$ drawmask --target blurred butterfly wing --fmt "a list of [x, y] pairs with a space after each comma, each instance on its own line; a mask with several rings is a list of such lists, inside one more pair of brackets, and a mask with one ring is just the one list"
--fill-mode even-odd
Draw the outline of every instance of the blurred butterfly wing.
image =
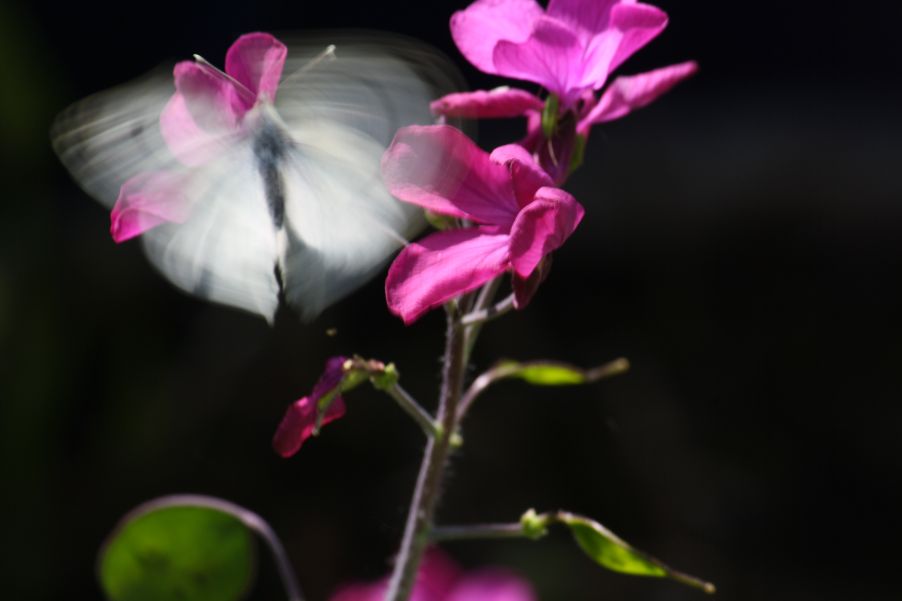
[[281, 265], [285, 299], [306, 319], [310, 319], [375, 275], [391, 254], [405, 242], [405, 237], [421, 225], [417, 209], [398, 202], [387, 193], [379, 176], [379, 166], [383, 148], [370, 138], [333, 122], [321, 121], [303, 128], [303, 134], [321, 142], [315, 145], [301, 144], [285, 166], [284, 175], [286, 186], [286, 229], [288, 241]]
[[113, 207], [123, 183], [139, 173], [163, 172], [178, 175], [180, 194], [188, 204], [187, 219], [182, 223], [163, 224], [143, 233], [142, 240], [150, 261], [169, 279], [183, 290], [207, 299], [260, 314], [271, 321], [277, 307], [279, 287], [274, 271], [278, 255], [274, 229], [268, 215], [260, 177], [256, 170], [250, 142], [232, 132], [201, 142], [215, 147], [216, 158], [200, 167], [188, 169], [177, 160], [164, 142], [160, 129], [160, 114], [175, 92], [170, 70], [161, 70], [135, 82], [93, 95], [71, 106], [56, 119], [51, 131], [54, 148], [69, 171], [87, 193], [108, 207]]
[[[308, 320], [377, 274], [389, 257], [426, 225], [420, 208], [399, 202], [390, 196], [382, 183], [380, 165], [382, 155], [400, 126], [433, 122], [428, 103], [460, 82], [453, 67], [445, 59], [427, 47], [409, 40], [382, 35], [348, 37], [340, 35], [322, 36], [322, 44], [305, 39], [305, 46], [292, 46], [292, 56], [300, 57], [288, 64], [277, 96], [276, 107], [297, 147], [285, 166], [287, 246], [281, 265], [286, 300]], [[333, 58], [322, 54], [327, 41], [336, 45]]]
[[277, 232], [268, 211], [261, 178], [255, 164], [251, 142], [234, 142], [230, 151], [201, 167], [190, 170], [185, 183], [185, 196], [191, 198], [191, 213], [183, 223], [167, 223], [146, 231], [141, 238], [150, 261], [171, 281], [185, 291], [206, 299], [262, 315], [271, 323], [279, 303], [279, 285], [275, 272], [279, 252]]
[[174, 159], [163, 141], [159, 124], [160, 114], [174, 91], [171, 73], [160, 70], [137, 81], [93, 95], [70, 106], [56, 118], [51, 129], [52, 145], [62, 162], [85, 191], [107, 207], [113, 207], [123, 183], [139, 173], [164, 170], [174, 164]]

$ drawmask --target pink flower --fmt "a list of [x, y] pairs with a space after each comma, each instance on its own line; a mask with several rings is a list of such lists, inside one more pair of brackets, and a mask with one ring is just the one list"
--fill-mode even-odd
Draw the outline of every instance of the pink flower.
[[[435, 549], [430, 549], [424, 556], [411, 597], [411, 601], [535, 601], [536, 597], [529, 583], [509, 571], [497, 569], [486, 569], [464, 574], [446, 555]], [[383, 601], [389, 579], [383, 579], [376, 582], [347, 585], [336, 592], [329, 601]]]
[[[174, 67], [175, 92], [160, 115], [160, 130], [166, 145], [181, 165], [187, 168], [197, 167], [207, 162], [225, 149], [232, 136], [244, 134], [244, 117], [259, 101], [274, 101], [287, 53], [286, 47], [269, 33], [252, 33], [241, 36], [226, 53], [225, 75], [201, 60], [180, 62]], [[181, 191], [187, 182], [188, 169], [138, 174], [123, 184], [111, 215], [111, 234], [116, 242], [123, 242], [165, 222], [184, 222], [190, 213], [189, 201]]]
[[588, 91], [600, 89], [610, 74], [624, 61], [655, 37], [667, 26], [667, 15], [658, 8], [631, 0], [551, 0], [546, 11], [534, 0], [477, 0], [466, 9], [455, 13], [450, 24], [453, 39], [464, 56], [477, 68], [487, 73], [538, 83], [557, 96], [565, 109], [571, 107]]
[[451, 20], [452, 35], [462, 53], [478, 68], [486, 72], [539, 83], [555, 96], [557, 104], [542, 124], [545, 100], [528, 92], [509, 88], [447, 95], [431, 104], [434, 114], [464, 118], [527, 117], [527, 137], [520, 143], [531, 152], [556, 183], [562, 183], [579, 163], [591, 126], [622, 117], [650, 103], [697, 70], [697, 63], [690, 61], [631, 76], [617, 77], [598, 99], [594, 93], [603, 87], [614, 70], [635, 52], [659, 34], [667, 24], [667, 15], [657, 8], [630, 0], [551, 0], [546, 12], [533, 0], [478, 0], [465, 9], [454, 14]]
[[344, 368], [347, 358], [340, 356], [328, 358], [323, 372], [310, 394], [294, 402], [287, 410], [274, 436], [273, 445], [276, 452], [286, 458], [296, 454], [306, 439], [314, 434], [319, 410], [318, 403], [325, 397], [332, 396], [330, 404], [322, 416], [321, 425], [327, 424], [343, 416], [346, 410], [341, 394], [341, 387], [346, 375]]
[[[436, 213], [470, 221], [476, 226], [437, 232], [405, 247], [390, 267], [386, 282], [386, 296], [389, 308], [409, 324], [426, 312], [508, 271], [522, 279], [528, 279], [549, 253], [562, 245], [583, 218], [584, 209], [570, 194], [558, 188], [522, 147], [514, 144], [497, 148], [490, 155], [480, 149], [460, 131], [448, 126], [410, 126], [400, 130], [382, 159], [383, 178], [390, 192], [400, 200], [417, 205]], [[521, 308], [528, 299], [520, 297], [516, 305]]]
[[483, 91], [450, 94], [433, 102], [431, 106], [433, 113], [450, 117], [475, 118], [527, 117], [527, 136], [520, 142], [548, 172], [556, 183], [562, 183], [569, 174], [573, 152], [586, 143], [592, 126], [617, 119], [649, 104], [697, 71], [697, 65], [693, 60], [635, 75], [616, 77], [597, 100], [592, 91], [585, 92], [573, 108], [560, 110], [554, 125], [555, 131], [551, 138], [546, 138], [542, 125], [542, 112], [546, 103], [539, 97], [519, 89], [501, 88], [487, 92]]

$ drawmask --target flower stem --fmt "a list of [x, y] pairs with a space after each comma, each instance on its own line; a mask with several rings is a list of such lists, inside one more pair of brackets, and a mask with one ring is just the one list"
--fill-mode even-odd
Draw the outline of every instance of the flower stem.
[[526, 537], [522, 524], [518, 523], [466, 525], [434, 527], [430, 533], [430, 540], [434, 542], [479, 539], [499, 539], [522, 538]]
[[429, 541], [429, 532], [432, 526], [434, 512], [441, 493], [441, 487], [452, 438], [457, 429], [458, 403], [461, 395], [464, 373], [466, 349], [464, 331], [457, 308], [449, 304], [446, 308], [447, 314], [446, 342], [438, 418], [441, 428], [439, 435], [428, 440], [421, 465], [400, 548], [385, 597], [386, 601], [407, 601], [412, 591], [421, 559]]
[[492, 306], [471, 312], [466, 315], [462, 318], [462, 322], [465, 326], [469, 326], [489, 321], [501, 316], [508, 312], [514, 308], [514, 295], [510, 294], [509, 296]]
[[385, 389], [386, 394], [392, 397], [398, 404], [422, 429], [428, 438], [436, 437], [441, 431], [441, 429], [431, 415], [404, 389], [399, 384], [395, 384]]

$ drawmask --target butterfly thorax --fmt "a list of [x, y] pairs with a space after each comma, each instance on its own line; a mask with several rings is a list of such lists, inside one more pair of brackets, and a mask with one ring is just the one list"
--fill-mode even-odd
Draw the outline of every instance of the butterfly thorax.
[[252, 125], [252, 145], [254, 160], [263, 184], [269, 214], [276, 229], [282, 229], [285, 217], [285, 187], [282, 171], [283, 163], [294, 145], [271, 104], [267, 102], [260, 102], [248, 116], [255, 121]]

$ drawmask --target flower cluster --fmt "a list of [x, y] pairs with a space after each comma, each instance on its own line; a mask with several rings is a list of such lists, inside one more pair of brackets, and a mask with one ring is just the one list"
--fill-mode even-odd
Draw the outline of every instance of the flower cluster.
[[637, 75], [618, 77], [605, 87], [611, 73], [664, 29], [668, 18], [661, 9], [631, 0], [551, 0], [546, 11], [534, 0], [478, 0], [451, 18], [451, 33], [460, 51], [474, 66], [487, 73], [537, 83], [549, 92], [545, 99], [525, 90], [510, 88], [450, 94], [431, 103], [432, 111], [439, 116], [469, 118], [527, 117], [527, 133], [518, 145], [501, 146], [488, 155], [458, 131], [444, 126], [404, 128], [398, 134], [383, 159], [383, 177], [393, 196], [437, 214], [455, 218], [460, 227], [436, 233], [405, 247], [391, 267], [385, 284], [388, 307], [409, 324], [431, 309], [476, 288], [507, 271], [512, 274], [515, 308], [522, 308], [547, 273], [547, 257], [571, 235], [583, 216], [583, 209], [569, 193], [557, 188], [580, 163], [591, 126], [619, 118], [648, 104], [697, 70], [695, 62], [684, 62]]

